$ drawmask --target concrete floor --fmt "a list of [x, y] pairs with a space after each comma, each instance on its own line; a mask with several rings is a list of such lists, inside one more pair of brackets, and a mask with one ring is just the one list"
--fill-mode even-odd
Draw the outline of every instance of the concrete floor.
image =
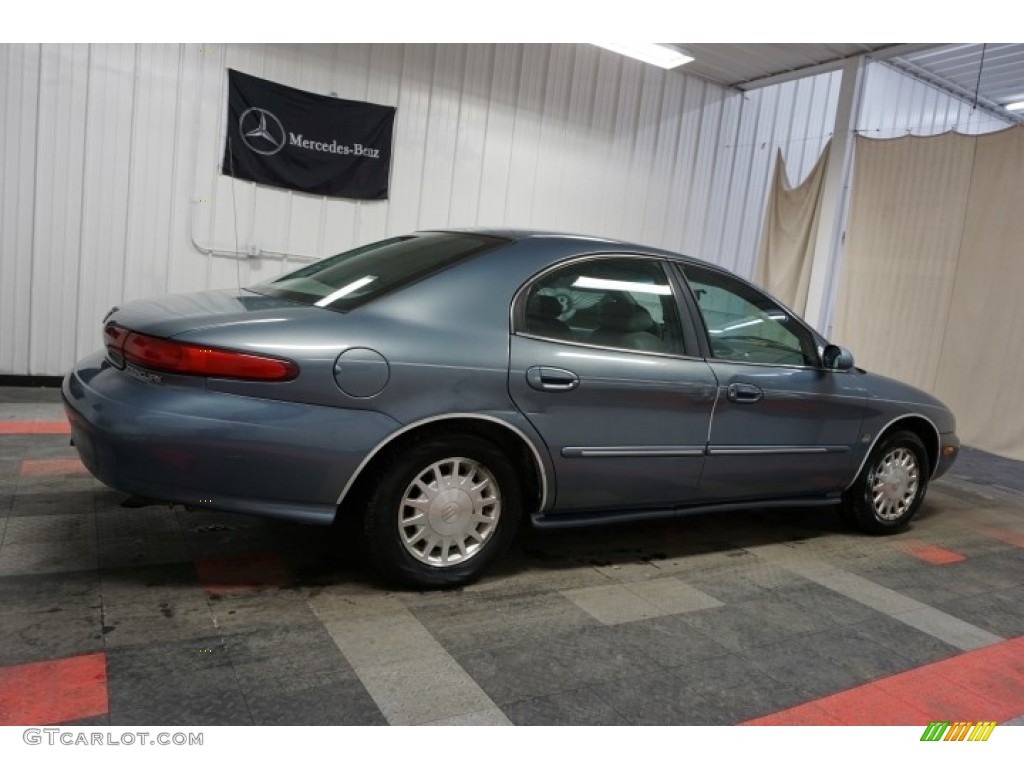
[[738, 513], [588, 530], [541, 532], [525, 529], [508, 556], [478, 584], [453, 592], [397, 592], [383, 587], [346, 532], [170, 507], [122, 508], [122, 497], [86, 474], [69, 443], [56, 390], [0, 389], [0, 725], [80, 724], [143, 725], [311, 724], [736, 724], [745, 722], [926, 725], [931, 720], [1021, 722], [1024, 702], [1024, 466], [967, 449], [954, 474], [934, 484], [924, 507], [908, 533], [890, 538], [868, 538], [845, 529], [832, 510]]

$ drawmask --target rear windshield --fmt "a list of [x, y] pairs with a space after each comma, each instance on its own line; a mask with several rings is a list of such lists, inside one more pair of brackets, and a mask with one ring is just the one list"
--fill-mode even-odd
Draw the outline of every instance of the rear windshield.
[[350, 310], [449, 267], [458, 262], [506, 244], [506, 240], [485, 235], [445, 232], [424, 232], [380, 241], [330, 257], [270, 281], [253, 286], [249, 290], [265, 295], [279, 297], [340, 311]]

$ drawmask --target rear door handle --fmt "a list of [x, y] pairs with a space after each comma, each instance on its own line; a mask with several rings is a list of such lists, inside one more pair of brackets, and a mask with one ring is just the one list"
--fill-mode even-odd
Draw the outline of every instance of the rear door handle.
[[727, 391], [727, 397], [730, 401], [738, 403], [753, 403], [759, 401], [763, 396], [763, 391], [758, 387], [752, 384], [742, 383], [733, 383], [728, 386]]
[[533, 366], [526, 371], [527, 382], [532, 388], [543, 391], [563, 392], [575, 389], [579, 384], [579, 377], [573, 372], [563, 369], [545, 366]]

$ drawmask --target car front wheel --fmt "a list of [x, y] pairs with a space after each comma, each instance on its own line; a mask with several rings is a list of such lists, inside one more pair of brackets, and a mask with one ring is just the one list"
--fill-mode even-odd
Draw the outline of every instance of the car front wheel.
[[918, 436], [908, 431], [898, 431], [881, 440], [872, 453], [854, 484], [843, 495], [842, 510], [845, 518], [860, 529], [872, 534], [885, 534], [894, 533], [906, 527], [921, 505], [927, 488], [929, 473], [929, 467], [926, 449]]
[[453, 587], [472, 582], [505, 550], [514, 535], [521, 512], [519, 480], [504, 454], [493, 443], [472, 434], [458, 437], [430, 438], [394, 456], [378, 477], [364, 520], [366, 540], [374, 563], [388, 580], [419, 587]]

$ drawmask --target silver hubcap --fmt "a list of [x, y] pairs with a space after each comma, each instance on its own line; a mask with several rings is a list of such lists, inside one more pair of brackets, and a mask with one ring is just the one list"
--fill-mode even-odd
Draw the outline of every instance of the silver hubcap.
[[904, 515], [913, 503], [919, 487], [919, 467], [915, 454], [911, 451], [902, 447], [891, 450], [873, 468], [868, 480], [874, 512], [880, 520], [895, 520]]
[[480, 552], [496, 530], [501, 510], [501, 497], [497, 482], [489, 470], [478, 462], [462, 457], [452, 457], [433, 463], [417, 475], [404, 492], [398, 513], [399, 532], [405, 549], [419, 562], [435, 567], [449, 567], [465, 562]]

